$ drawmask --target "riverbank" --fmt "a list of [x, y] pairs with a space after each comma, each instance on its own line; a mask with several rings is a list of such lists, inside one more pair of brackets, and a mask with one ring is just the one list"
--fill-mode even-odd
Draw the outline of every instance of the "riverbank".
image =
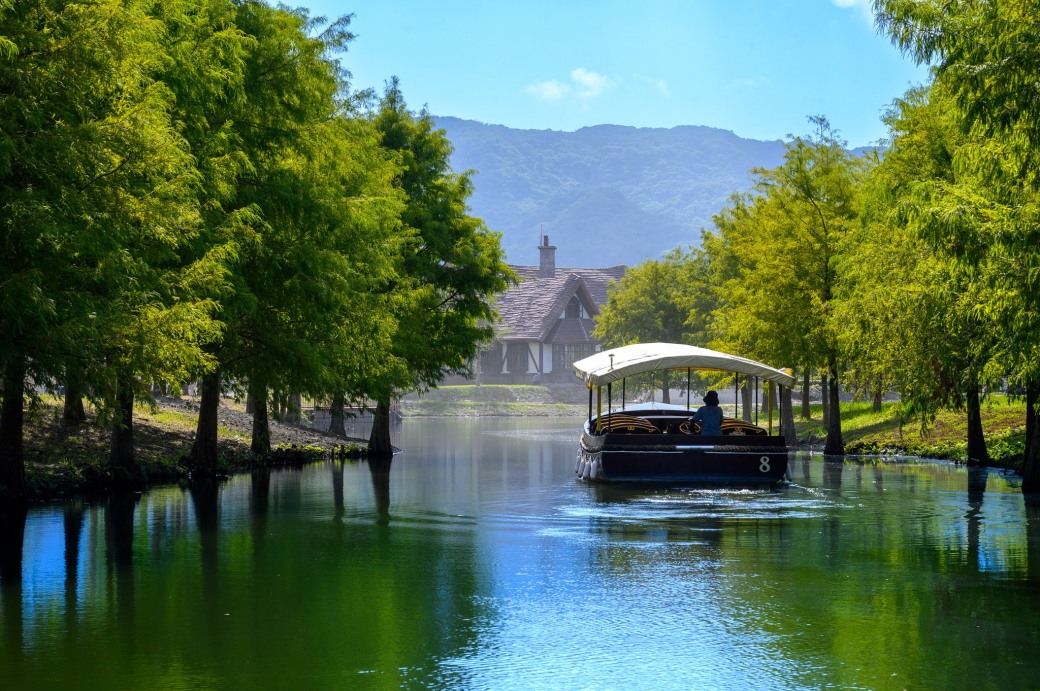
[[[28, 416], [24, 444], [27, 482], [31, 499], [36, 501], [102, 493], [111, 488], [112, 480], [107, 468], [110, 434], [108, 428], [98, 426], [95, 413], [88, 408], [86, 422], [76, 426], [61, 425], [61, 401], [45, 396]], [[218, 411], [218, 445], [221, 473], [242, 472], [258, 466], [280, 466], [304, 463], [334, 456], [355, 457], [363, 453], [366, 440], [348, 439], [297, 426], [270, 421], [272, 453], [262, 458], [255, 457], [250, 450], [253, 417], [232, 401], [222, 401]], [[187, 461], [194, 437], [198, 412], [198, 399], [165, 397], [157, 400], [155, 406], [137, 405], [134, 414], [134, 435], [135, 457], [146, 485], [177, 483], [189, 479], [190, 471]]]
[[[60, 401], [45, 397], [29, 418], [25, 437], [26, 473], [31, 496], [36, 501], [104, 492], [112, 486], [107, 467], [109, 429], [96, 426], [92, 412], [87, 422], [75, 427], [62, 426]], [[922, 434], [919, 420], [900, 421], [897, 403], [885, 403], [881, 413], [873, 413], [869, 403], [842, 403], [843, 435], [850, 455], [903, 455], [966, 461], [966, 420], [964, 412], [943, 411]], [[584, 418], [588, 403], [575, 400], [584, 393], [580, 387], [500, 386], [444, 387], [422, 397], [410, 397], [401, 402], [404, 417], [439, 416], [542, 416]], [[277, 466], [315, 461], [337, 455], [357, 456], [362, 454], [366, 440], [341, 438], [308, 428], [271, 422], [272, 454], [260, 460], [249, 452], [252, 418], [238, 403], [225, 400], [219, 408], [219, 446], [221, 471], [230, 474], [261, 466]], [[153, 407], [142, 405], [135, 410], [135, 455], [145, 482], [151, 485], [187, 481], [190, 470], [187, 463], [197, 420], [198, 402], [190, 398], [161, 398]], [[983, 404], [982, 419], [992, 466], [1020, 471], [1024, 449], [1025, 403], [991, 395]], [[820, 404], [811, 406], [811, 419], [795, 419], [798, 447], [821, 451], [825, 435]]]

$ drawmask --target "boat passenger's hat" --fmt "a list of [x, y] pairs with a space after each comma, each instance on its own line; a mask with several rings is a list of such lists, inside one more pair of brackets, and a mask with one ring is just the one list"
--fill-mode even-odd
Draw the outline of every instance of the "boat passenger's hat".
[[703, 402], [707, 405], [719, 405], [719, 398], [717, 392], [713, 390], [709, 390], [703, 399]]

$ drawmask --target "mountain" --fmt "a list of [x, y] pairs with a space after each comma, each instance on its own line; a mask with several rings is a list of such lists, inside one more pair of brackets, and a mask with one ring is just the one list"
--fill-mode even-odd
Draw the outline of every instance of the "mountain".
[[475, 170], [471, 210], [492, 229], [501, 232], [508, 261], [515, 264], [538, 264], [539, 235], [544, 232], [558, 249], [556, 259], [558, 266], [601, 267], [623, 264], [631, 265], [659, 256], [675, 247], [699, 244], [701, 228], [711, 227], [711, 217], [724, 207], [732, 193], [750, 188], [752, 167], [774, 167], [780, 163], [784, 149], [783, 143], [743, 139], [728, 131], [708, 127], [642, 128], [608, 125], [583, 128], [574, 132], [513, 129], [450, 117], [435, 117], [436, 125], [445, 130], [454, 147], [452, 166], [456, 171]]

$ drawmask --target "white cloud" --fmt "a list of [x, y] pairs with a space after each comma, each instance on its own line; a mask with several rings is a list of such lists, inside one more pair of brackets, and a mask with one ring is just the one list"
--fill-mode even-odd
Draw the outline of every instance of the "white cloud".
[[548, 101], [559, 101], [563, 99], [570, 90], [570, 86], [557, 80], [552, 80], [533, 84], [526, 87], [526, 91], [530, 94], [541, 100]]
[[602, 95], [614, 87], [619, 81], [579, 66], [570, 72], [570, 83], [556, 79], [531, 84], [524, 88], [527, 93], [541, 100], [551, 102], [560, 101], [571, 95], [583, 102], [587, 102]]
[[853, 9], [857, 11], [861, 17], [872, 23], [874, 19], [872, 0], [831, 0], [833, 5], [839, 8], [846, 9]]
[[580, 99], [589, 99], [598, 97], [613, 87], [615, 83], [612, 79], [583, 67], [579, 67], [571, 71], [570, 76], [578, 89], [577, 94]]
[[636, 74], [635, 77], [654, 88], [659, 94], [665, 98], [670, 98], [670, 91], [667, 83], [664, 79], [660, 79], [640, 74]]

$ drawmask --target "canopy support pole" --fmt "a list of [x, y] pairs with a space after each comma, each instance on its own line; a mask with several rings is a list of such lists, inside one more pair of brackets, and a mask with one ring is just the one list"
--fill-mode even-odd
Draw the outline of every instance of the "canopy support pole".
[[596, 392], [597, 406], [597, 433], [602, 432], [602, 387], [597, 386]]
[[588, 409], [588, 419], [591, 424], [592, 414], [593, 406], [592, 408], [593, 396], [593, 390], [590, 382], [588, 385], [589, 394]]
[[755, 425], [758, 425], [760, 405], [759, 397], [760, 389], [760, 385], [759, 378], [756, 376], [754, 380], [755, 393], [754, 408], [754, 415]]

